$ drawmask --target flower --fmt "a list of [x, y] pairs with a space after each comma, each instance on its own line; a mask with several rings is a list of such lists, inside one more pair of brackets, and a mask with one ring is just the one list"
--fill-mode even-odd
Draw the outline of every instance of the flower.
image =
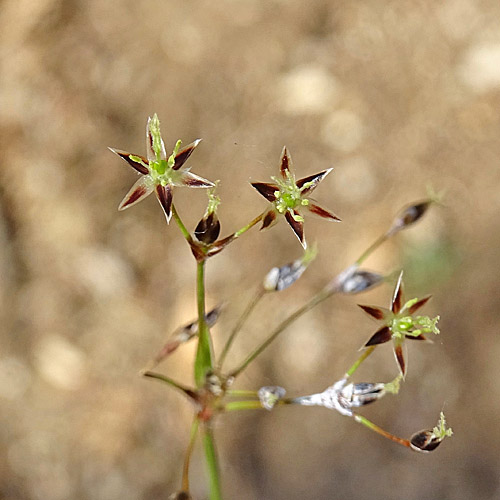
[[119, 210], [124, 210], [143, 200], [154, 191], [169, 224], [172, 213], [173, 186], [185, 186], [195, 188], [205, 188], [214, 187], [214, 183], [190, 172], [188, 168], [182, 167], [202, 139], [199, 139], [181, 149], [181, 140], [177, 142], [171, 155], [167, 158], [164, 144], [161, 136], [159, 119], [156, 114], [148, 119], [146, 135], [147, 158], [116, 149], [108, 148], [124, 160], [142, 176], [132, 187], [119, 205]]
[[341, 219], [331, 212], [319, 206], [311, 200], [306, 198], [333, 169], [331, 168], [296, 181], [294, 176], [290, 169], [292, 164], [291, 157], [285, 145], [281, 154], [280, 177], [270, 177], [276, 183], [252, 183], [253, 187], [272, 204], [263, 217], [262, 229], [269, 227], [276, 222], [278, 213], [283, 215], [305, 249], [307, 245], [304, 235], [303, 219], [299, 209], [304, 208], [313, 213], [329, 220], [340, 221]]
[[405, 360], [405, 338], [416, 340], [428, 340], [424, 334], [430, 333], [439, 334], [439, 330], [437, 327], [439, 316], [432, 319], [427, 316], [419, 316], [413, 317], [414, 313], [427, 303], [431, 296], [420, 299], [415, 298], [404, 303], [402, 284], [402, 278], [403, 272], [401, 272], [396, 285], [391, 303], [390, 310], [384, 308], [364, 305], [359, 305], [365, 312], [376, 319], [385, 321], [385, 325], [375, 332], [364, 346], [365, 347], [373, 346], [387, 342], [392, 339], [394, 352], [401, 374], [404, 378], [407, 370], [407, 364]]

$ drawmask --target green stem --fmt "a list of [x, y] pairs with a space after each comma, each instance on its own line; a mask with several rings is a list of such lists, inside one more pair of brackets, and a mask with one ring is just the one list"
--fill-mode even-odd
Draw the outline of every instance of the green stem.
[[234, 401], [226, 403], [223, 407], [224, 411], [237, 411], [241, 410], [260, 409], [264, 409], [260, 401]]
[[190, 461], [194, 447], [199, 425], [199, 421], [197, 417], [195, 417], [191, 429], [190, 439], [186, 453], [183, 469], [182, 482], [182, 490], [189, 493], [189, 471]]
[[384, 437], [404, 446], [410, 448], [410, 441], [406, 439], [400, 438], [386, 431], [364, 417], [358, 414], [354, 414], [354, 418], [356, 422], [360, 423], [368, 428], [373, 431], [383, 436]]
[[171, 208], [173, 217], [181, 231], [185, 239], [190, 243], [192, 239], [190, 234], [186, 227], [182, 221], [176, 209], [174, 204], [172, 202]]
[[194, 370], [196, 384], [198, 388], [203, 386], [205, 382], [205, 377], [207, 372], [213, 369], [213, 350], [212, 341], [207, 323], [205, 317], [205, 261], [197, 262], [197, 297], [198, 319], [198, 343]]
[[225, 394], [229, 397], [258, 397], [258, 392], [253, 390], [227, 390]]
[[205, 453], [205, 457], [208, 471], [210, 486], [210, 500], [222, 500], [222, 494], [220, 480], [220, 471], [213, 432], [210, 426], [206, 424], [203, 429], [203, 441]]
[[244, 233], [261, 221], [264, 215], [267, 211], [267, 210], [265, 211], [255, 218], [248, 224], [239, 230], [234, 233], [234, 238], [237, 238]]
[[235, 339], [236, 336], [239, 332], [251, 313], [265, 293], [265, 291], [261, 286], [245, 310], [240, 317], [238, 321], [232, 331], [224, 347], [219, 360], [218, 365], [220, 371], [230, 348]]
[[314, 296], [305, 304], [278, 325], [261, 345], [254, 350], [243, 362], [240, 366], [231, 372], [230, 376], [236, 377], [260, 354], [278, 337], [280, 333], [301, 316], [332, 295], [337, 292], [335, 290], [324, 289]]
[[[223, 411], [236, 411], [243, 410], [264, 409], [260, 401], [251, 400], [249, 401], [234, 401], [226, 403], [223, 407]], [[296, 404], [295, 399], [286, 398], [275, 402], [275, 406], [279, 406]]]
[[361, 355], [349, 369], [345, 374], [345, 378], [348, 378], [354, 374], [354, 373], [359, 367], [366, 358], [371, 355], [373, 351], [374, 351], [376, 346], [369, 346], [369, 347], [365, 349]]
[[360, 257], [356, 260], [355, 265], [360, 265], [379, 247], [392, 235], [388, 232], [382, 235], [369, 247], [364, 251]]
[[186, 395], [192, 400], [196, 400], [197, 396], [196, 392], [192, 389], [181, 384], [166, 376], [165, 375], [150, 371], [143, 372], [143, 376], [155, 379], [161, 381], [182, 392]]

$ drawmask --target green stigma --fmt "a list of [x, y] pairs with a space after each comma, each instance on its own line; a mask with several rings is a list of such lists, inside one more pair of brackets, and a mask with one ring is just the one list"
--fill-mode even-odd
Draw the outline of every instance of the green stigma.
[[279, 185], [279, 190], [274, 192], [276, 199], [274, 202], [276, 208], [279, 213], [284, 214], [288, 211], [294, 209], [298, 206], [307, 205], [309, 201], [301, 199], [301, 189], [298, 188], [296, 184], [295, 179], [291, 173], [287, 169], [286, 174], [287, 178], [283, 179], [275, 177], [271, 177]]
[[161, 158], [162, 145], [162, 141], [160, 127], [160, 122], [156, 112], [151, 119], [149, 123], [149, 128], [151, 135], [153, 144], [152, 145], [153, 150], [155, 154], [157, 161], [160, 162]]

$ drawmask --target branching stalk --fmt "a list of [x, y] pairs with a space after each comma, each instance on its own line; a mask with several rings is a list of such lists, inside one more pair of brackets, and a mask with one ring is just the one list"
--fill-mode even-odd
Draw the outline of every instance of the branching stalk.
[[212, 341], [205, 316], [205, 261], [197, 262], [197, 297], [198, 319], [198, 344], [195, 363], [195, 380], [198, 388], [203, 386], [205, 382], [205, 376], [208, 371], [213, 369], [213, 350]]
[[165, 376], [165, 375], [150, 371], [143, 372], [143, 376], [155, 379], [165, 383], [178, 390], [182, 392], [192, 400], [196, 400], [197, 395], [194, 390], [179, 383], [169, 377]]
[[183, 469], [182, 482], [182, 490], [189, 493], [189, 471], [190, 461], [194, 447], [197, 435], [199, 425], [199, 421], [197, 417], [195, 417], [192, 424], [191, 428], [190, 439], [186, 453]]
[[220, 480], [220, 471], [213, 433], [212, 429], [208, 423], [203, 428], [203, 441], [210, 485], [210, 500], [222, 500], [222, 494]]
[[409, 440], [398, 437], [386, 431], [364, 417], [358, 414], [354, 414], [354, 418], [356, 422], [360, 423], [368, 428], [373, 431], [381, 435], [386, 438], [391, 440], [399, 444], [409, 448], [411, 447]]
[[355, 264], [359, 266], [360, 265], [377, 249], [387, 240], [388, 240], [391, 235], [389, 232], [382, 234], [370, 247], [369, 246], [355, 262]]
[[[224, 411], [237, 411], [244, 410], [265, 409], [261, 402], [257, 400], [249, 400], [245, 401], [234, 401], [226, 403], [223, 407]], [[295, 404], [297, 402], [293, 399], [289, 398], [285, 398], [280, 400], [276, 402], [274, 406], [279, 406]]]
[[346, 379], [353, 375], [362, 363], [365, 360], [370, 356], [375, 349], [376, 346], [371, 346], [367, 348], [366, 348], [361, 355], [349, 369], [346, 373], [345, 376]]
[[234, 233], [234, 238], [237, 238], [243, 234], [254, 226], [261, 221], [266, 211], [265, 211], [259, 215], [255, 218], [248, 224], [239, 230]]
[[245, 410], [260, 409], [264, 409], [260, 401], [258, 400], [254, 400], [252, 401], [235, 401], [229, 402], [224, 405], [224, 411], [234, 411]]
[[263, 343], [254, 350], [243, 362], [240, 366], [231, 372], [230, 376], [236, 377], [260, 354], [291, 324], [304, 314], [329, 297], [334, 294], [336, 290], [323, 289], [317, 294], [313, 296], [310, 300], [284, 320], [276, 327]]
[[192, 239], [190, 234], [186, 227], [182, 221], [176, 209], [174, 204], [172, 203], [171, 209], [172, 211], [172, 215], [185, 239], [190, 243]]
[[236, 397], [234, 398], [243, 397], [253, 397], [257, 398], [258, 396], [258, 392], [253, 390], [229, 390], [225, 392], [228, 397]]
[[260, 287], [245, 310], [240, 317], [238, 321], [232, 331], [222, 351], [218, 364], [219, 370], [221, 370], [223, 364], [233, 342], [234, 342], [236, 335], [240, 332], [242, 327], [249, 316], [264, 295], [266, 291], [261, 287]]

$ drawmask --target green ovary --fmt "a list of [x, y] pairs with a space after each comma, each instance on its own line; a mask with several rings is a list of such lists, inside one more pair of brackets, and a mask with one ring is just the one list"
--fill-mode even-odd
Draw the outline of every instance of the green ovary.
[[282, 214], [286, 213], [289, 209], [295, 209], [298, 205], [302, 205], [302, 201], [299, 189], [294, 185], [285, 185], [280, 186], [280, 191], [277, 192], [277, 198], [275, 202], [276, 209]]
[[408, 332], [414, 325], [413, 319], [410, 317], [404, 317], [402, 318], [396, 318], [392, 321], [391, 330], [394, 332], [402, 332], [400, 333]]
[[165, 160], [161, 160], [158, 162], [151, 162], [150, 165], [151, 169], [156, 173], [161, 176], [164, 175], [167, 169], [167, 163]]

